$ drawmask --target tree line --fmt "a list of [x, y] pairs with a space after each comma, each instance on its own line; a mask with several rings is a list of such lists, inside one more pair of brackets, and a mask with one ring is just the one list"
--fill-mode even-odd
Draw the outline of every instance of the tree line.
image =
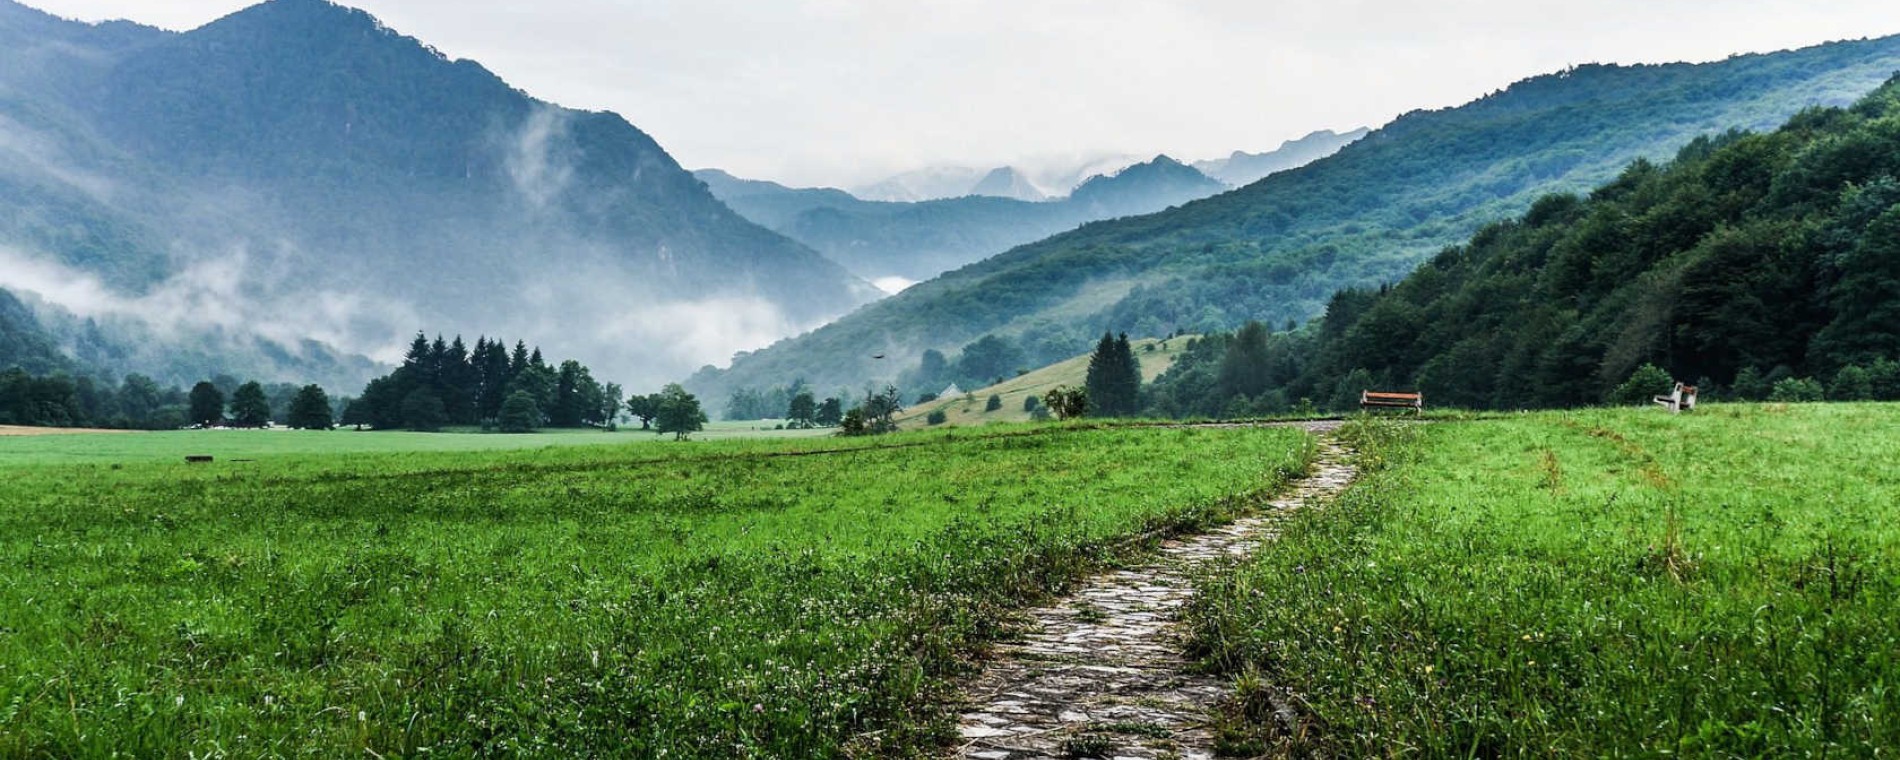
[[1157, 403], [1178, 414], [1284, 412], [1302, 403], [1346, 409], [1361, 388], [1420, 390], [1432, 404], [1493, 409], [1582, 406], [1638, 398], [1668, 389], [1662, 377], [1697, 385], [1703, 393], [1740, 400], [1900, 400], [1900, 85], [1898, 78], [1848, 109], [1810, 109], [1771, 134], [1733, 133], [1695, 140], [1665, 166], [1638, 160], [1614, 180], [1586, 196], [1554, 195], [1538, 200], [1523, 217], [1486, 227], [1464, 245], [1446, 249], [1407, 278], [1385, 288], [1344, 290], [1333, 297], [1323, 319], [1301, 331], [1273, 334], [1258, 324], [1208, 339], [1177, 363], [1156, 389]]
[[572, 359], [555, 366], [546, 362], [539, 348], [531, 349], [520, 340], [511, 349], [502, 341], [480, 337], [471, 349], [458, 335], [451, 341], [418, 333], [397, 370], [371, 381], [360, 396], [345, 412], [343, 423], [383, 429], [437, 430], [445, 426], [476, 426], [508, 432], [526, 432], [545, 427], [568, 428], [613, 426], [625, 406], [619, 384], [598, 382], [587, 367]]
[[322, 388], [314, 385], [266, 384], [255, 381], [243, 382], [224, 374], [199, 383], [190, 390], [164, 386], [142, 374], [128, 374], [116, 385], [89, 377], [56, 373], [36, 376], [17, 366], [0, 372], [0, 424], [43, 427], [75, 427], [140, 430], [173, 430], [191, 426], [242, 426], [261, 427], [272, 424], [296, 427], [328, 428], [333, 421], [331, 401]]

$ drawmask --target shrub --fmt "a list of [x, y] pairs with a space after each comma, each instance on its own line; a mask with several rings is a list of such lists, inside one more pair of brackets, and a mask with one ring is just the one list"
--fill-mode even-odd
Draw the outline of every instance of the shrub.
[[1620, 406], [1645, 405], [1650, 404], [1655, 396], [1671, 393], [1675, 381], [1669, 373], [1652, 364], [1646, 363], [1636, 369], [1628, 379], [1612, 391], [1607, 400], [1611, 405]]
[[927, 424], [934, 426], [944, 424], [947, 420], [947, 415], [945, 411], [941, 409], [930, 411], [926, 418]]
[[1818, 402], [1823, 400], [1824, 392], [1820, 383], [1810, 378], [1786, 378], [1774, 384], [1768, 400], [1775, 402]]
[[540, 412], [532, 396], [524, 391], [516, 391], [505, 399], [499, 413], [498, 427], [502, 433], [533, 433], [540, 423]]
[[1828, 389], [1827, 394], [1828, 399], [1834, 401], [1866, 401], [1875, 398], [1870, 373], [1865, 369], [1856, 365], [1850, 365], [1840, 370], [1836, 375], [1832, 384]]
[[1876, 400], [1887, 401], [1900, 400], [1900, 362], [1885, 358], [1879, 358], [1872, 363], [1868, 373], [1873, 396]]
[[985, 407], [985, 412], [992, 412], [1000, 410], [1003, 406], [1003, 402], [1000, 394], [996, 394], [989, 397]]
[[1741, 370], [1737, 375], [1732, 385], [1731, 394], [1736, 401], [1760, 401], [1766, 398], [1771, 389], [1759, 369], [1752, 365]]
[[1079, 418], [1085, 415], [1089, 409], [1089, 397], [1086, 389], [1062, 386], [1049, 391], [1045, 396], [1043, 401], [1056, 416], [1060, 420]]

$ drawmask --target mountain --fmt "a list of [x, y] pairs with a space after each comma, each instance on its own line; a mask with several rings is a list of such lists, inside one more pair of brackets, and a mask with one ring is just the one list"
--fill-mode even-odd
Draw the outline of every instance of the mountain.
[[973, 186], [968, 195], [1007, 198], [1026, 201], [1039, 201], [1047, 199], [1048, 195], [1014, 167], [1002, 167], [991, 171]]
[[871, 184], [850, 188], [851, 194], [865, 200], [885, 202], [915, 202], [962, 197], [970, 194], [970, 190], [990, 172], [967, 167], [929, 167], [900, 174]]
[[1111, 176], [1096, 176], [1084, 182], [1067, 199], [1068, 205], [1083, 208], [1083, 214], [1092, 220], [1113, 218], [1148, 213], [1180, 203], [1211, 196], [1227, 188], [1198, 171], [1164, 155], [1146, 163], [1133, 165]]
[[[1805, 111], [1781, 129], [1765, 134], [1729, 133], [1695, 140], [1666, 165], [1640, 161], [1586, 195], [1560, 194], [1539, 199], [1524, 216], [1488, 226], [1465, 243], [1444, 250], [1408, 277], [1386, 289], [1345, 291], [1334, 297], [1318, 330], [1276, 335], [1261, 354], [1286, 353], [1308, 358], [1257, 374], [1267, 399], [1314, 398], [1345, 408], [1366, 387], [1421, 390], [1434, 406], [1507, 409], [1647, 402], [1648, 395], [1667, 392], [1670, 376], [1729, 399], [1759, 400], [1785, 380], [1784, 392], [1823, 393], [1836, 400], [1900, 399], [1900, 164], [1900, 77], [1851, 108]], [[1156, 389], [1159, 398], [1184, 397], [1166, 413], [1213, 414], [1230, 404], [1188, 377], [1217, 373], [1185, 370]], [[1641, 374], [1659, 378], [1652, 387], [1621, 387]]]
[[1333, 154], [1370, 133], [1369, 129], [1362, 128], [1340, 135], [1329, 130], [1318, 131], [1297, 140], [1285, 141], [1277, 150], [1258, 154], [1236, 151], [1227, 158], [1196, 162], [1191, 165], [1206, 175], [1233, 187], [1243, 187], [1278, 172], [1300, 167]]
[[71, 351], [85, 329], [122, 348], [123, 367], [179, 382], [219, 370], [301, 381], [306, 362], [357, 353], [388, 357], [420, 329], [526, 336], [558, 355], [583, 357], [615, 379], [647, 384], [823, 321], [870, 299], [875, 291], [814, 251], [747, 221], [720, 203], [651, 138], [615, 114], [566, 109], [533, 99], [472, 61], [452, 60], [358, 11], [321, 0], [272, 0], [182, 34], [118, 23], [89, 26], [0, 2], [0, 202], [20, 211], [0, 221], [0, 287], [39, 293], [41, 322]]
[[[1014, 165], [989, 169], [960, 166], [936, 166], [905, 172], [877, 182], [846, 189], [856, 197], [870, 201], [911, 202], [956, 198], [972, 195], [986, 195], [1024, 200], [1040, 200], [1065, 196], [1086, 180], [1098, 176], [1110, 176], [1147, 159], [1143, 156], [1098, 152], [1076, 152], [1038, 156], [1021, 160]], [[1013, 192], [1000, 191], [1006, 187], [1017, 187]]]
[[64, 356], [27, 306], [11, 293], [0, 289], [0, 369], [21, 368], [34, 375], [42, 375], [71, 369], [71, 362]]
[[920, 281], [1017, 246], [1098, 220], [1152, 212], [1220, 192], [1224, 186], [1163, 155], [1148, 163], [1131, 166], [1114, 175], [1093, 177], [1067, 198], [1036, 202], [977, 195], [912, 203], [862, 201], [836, 189], [793, 189], [774, 183], [740, 179], [715, 169], [697, 173], [714, 195], [747, 218], [804, 243], [867, 280]]
[[1612, 178], [1634, 159], [1667, 157], [1700, 133], [1772, 128], [1806, 107], [1848, 104], [1900, 69], [1900, 37], [1822, 45], [1797, 51], [1733, 57], [1717, 63], [1626, 66], [1590, 65], [1525, 80], [1458, 108], [1408, 113], [1332, 156], [1236, 190], [1161, 213], [1093, 224], [1001, 254], [926, 282], [806, 335], [739, 357], [729, 370], [700, 372], [690, 383], [697, 393], [719, 399], [734, 387], [770, 387], [800, 376], [820, 388], [890, 379], [927, 349], [951, 350], [987, 333], [1074, 346], [1109, 328], [1139, 337], [1229, 329], [1251, 318], [1278, 323], [1316, 317], [1339, 289], [1395, 281], [1442, 248], [1464, 239], [1484, 224], [1524, 212], [1542, 194], [1591, 188]]

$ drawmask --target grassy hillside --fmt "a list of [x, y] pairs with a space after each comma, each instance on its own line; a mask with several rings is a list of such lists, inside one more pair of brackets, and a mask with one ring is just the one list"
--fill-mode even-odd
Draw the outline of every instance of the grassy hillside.
[[1056, 589], [1113, 555], [1129, 536], [1220, 521], [1305, 466], [1311, 444], [1299, 431], [1095, 429], [1053, 426], [973, 433], [935, 431], [875, 440], [564, 448], [533, 452], [276, 457], [253, 465], [192, 467], [179, 463], [7, 467], [0, 492], [0, 757], [186, 756], [194, 751], [249, 756], [841, 757], [935, 751], [949, 727], [941, 698], [972, 647], [996, 634], [1001, 611]]
[[[1735, 128], [1772, 130], [1805, 107], [1850, 104], [1900, 70], [1899, 37], [1734, 58], [1704, 65], [1588, 66], [1527, 80], [1458, 108], [1408, 114], [1330, 157], [1244, 188], [1159, 214], [1095, 224], [985, 260], [871, 305], [820, 330], [738, 359], [729, 371], [703, 373], [692, 380], [696, 393], [717, 399], [733, 386], [765, 387], [800, 376], [821, 387], [858, 386], [878, 372], [863, 356], [872, 349], [912, 355], [929, 348], [950, 349], [986, 333], [1014, 333], [1052, 322], [1087, 336], [1110, 330], [1144, 336], [1231, 328], [1250, 318], [1275, 324], [1317, 316], [1340, 288], [1397, 280], [1445, 246], [1464, 240], [1482, 225], [1523, 212], [1544, 193], [1592, 188], [1613, 178], [1635, 158], [1665, 159], [1697, 136]], [[1071, 317], [1074, 308], [1112, 284], [1115, 297]]]
[[[1209, 581], [1191, 617], [1207, 660], [1243, 684], [1223, 730], [1229, 751], [1247, 757], [1275, 748], [1331, 756], [1390, 756], [1398, 746], [1421, 757], [1878, 756], [1900, 742], [1900, 604], [1900, 520], [1892, 506], [1900, 497], [1900, 405], [1714, 405], [1677, 417], [1658, 409], [1545, 413], [1479, 422], [1420, 426], [1364, 440], [1382, 466], [1335, 507], [1305, 514], [1235, 576]], [[1272, 711], [1277, 703], [1294, 708], [1305, 735], [1289, 737]]]
[[[1058, 386], [1081, 387], [1085, 385], [1090, 356], [1085, 354], [1032, 371], [999, 384], [969, 392], [963, 396], [916, 405], [907, 409], [895, 419], [907, 429], [925, 425], [925, 418], [933, 411], [944, 410], [949, 425], [981, 425], [996, 422], [1023, 422], [1032, 416], [1024, 408], [1025, 398], [1039, 398]], [[1151, 382], [1171, 367], [1194, 336], [1180, 336], [1172, 339], [1151, 339], [1131, 340], [1131, 346], [1140, 364], [1144, 383]], [[1000, 396], [1004, 405], [998, 410], [987, 411], [987, 401], [993, 395]]]

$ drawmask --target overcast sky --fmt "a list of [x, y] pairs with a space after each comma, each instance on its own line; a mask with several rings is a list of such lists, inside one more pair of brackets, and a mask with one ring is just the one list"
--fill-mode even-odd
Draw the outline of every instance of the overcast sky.
[[[568, 107], [617, 111], [652, 134], [688, 168], [715, 166], [743, 175], [796, 183], [847, 185], [930, 164], [997, 165], [1059, 155], [1165, 152], [1185, 160], [1267, 149], [1316, 129], [1377, 126], [1408, 110], [1457, 105], [1525, 77], [1587, 62], [1703, 61], [1843, 39], [1900, 33], [1900, 2], [1890, 0], [1069, 0], [349, 0], [452, 57], [476, 59], [518, 87]], [[189, 29], [250, 4], [244, 0], [25, 0], [52, 13], [89, 20], [124, 18], [174, 29]]]

